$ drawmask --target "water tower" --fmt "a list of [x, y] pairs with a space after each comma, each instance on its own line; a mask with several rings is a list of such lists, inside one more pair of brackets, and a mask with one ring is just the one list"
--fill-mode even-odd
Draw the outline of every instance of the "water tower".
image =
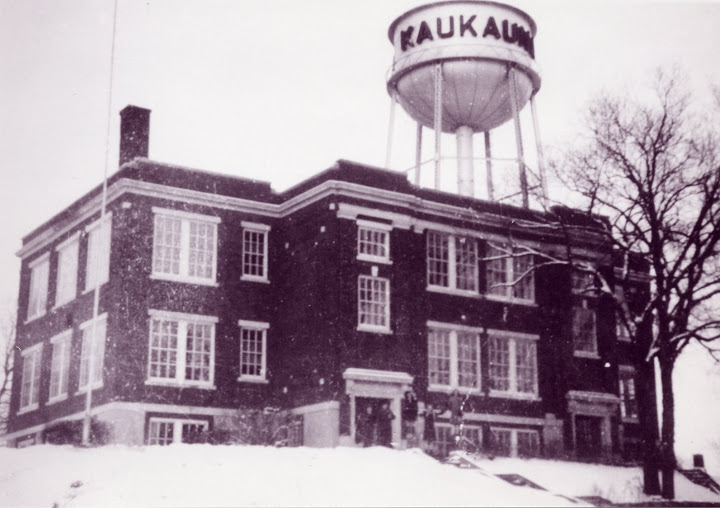
[[[526, 13], [514, 7], [491, 1], [467, 0], [451, 0], [420, 6], [401, 15], [389, 27], [389, 37], [394, 47], [394, 57], [387, 84], [392, 103], [387, 159], [389, 166], [393, 131], [394, 106], [397, 102], [417, 124], [415, 183], [419, 186], [422, 167], [422, 127], [435, 130], [434, 187], [440, 188], [441, 133], [455, 134], [457, 143], [457, 171], [458, 193], [467, 196], [475, 196], [475, 157], [473, 153], [473, 134], [484, 133], [485, 145], [485, 165], [488, 199], [501, 201], [505, 196], [494, 196], [492, 152], [490, 142], [491, 130], [509, 121], [514, 120], [517, 155], [516, 162], [519, 194], [523, 206], [529, 207], [529, 171], [542, 195], [546, 195], [542, 154], [533, 99], [539, 89], [541, 81], [534, 51], [535, 22]], [[538, 155], [538, 172], [531, 172], [525, 160], [519, 111], [530, 101]]]

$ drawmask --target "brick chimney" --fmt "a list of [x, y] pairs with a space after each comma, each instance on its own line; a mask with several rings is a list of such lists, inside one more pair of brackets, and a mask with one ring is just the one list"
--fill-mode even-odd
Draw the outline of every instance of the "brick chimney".
[[129, 105], [120, 111], [121, 120], [120, 135], [119, 166], [131, 161], [139, 157], [148, 157], [149, 149], [149, 136], [150, 116], [151, 110], [132, 105]]

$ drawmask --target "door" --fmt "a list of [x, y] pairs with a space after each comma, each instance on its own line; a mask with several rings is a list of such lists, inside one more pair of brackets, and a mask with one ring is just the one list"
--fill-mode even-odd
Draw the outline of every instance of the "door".
[[583, 415], [575, 415], [576, 451], [578, 458], [593, 459], [600, 457], [602, 449], [602, 439], [601, 430], [602, 418]]

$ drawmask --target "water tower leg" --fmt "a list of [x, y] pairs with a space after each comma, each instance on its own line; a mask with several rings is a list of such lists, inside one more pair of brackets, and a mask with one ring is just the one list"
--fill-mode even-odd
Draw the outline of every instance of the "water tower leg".
[[394, 123], [395, 109], [397, 94], [395, 91], [391, 96], [391, 102], [390, 115], [388, 127], [387, 142], [386, 154], [385, 167], [388, 168], [390, 167], [392, 147], [393, 136], [394, 132]]
[[512, 66], [508, 66], [511, 92], [512, 97], [511, 101], [512, 112], [514, 121], [519, 171], [520, 185], [522, 197], [522, 207], [529, 208], [528, 185], [524, 157], [521, 128], [519, 117], [519, 112], [517, 92], [517, 85], [516, 81], [515, 70]]
[[440, 172], [441, 150], [442, 118], [442, 90], [443, 86], [442, 65], [443, 64], [439, 63], [435, 65], [435, 88], [434, 119], [435, 141], [435, 189], [440, 190]]
[[421, 179], [422, 153], [422, 125], [419, 121], [417, 124], [416, 141], [416, 152], [415, 175], [415, 185], [419, 187]]
[[467, 126], [460, 126], [456, 132], [458, 167], [457, 172], [458, 188], [459, 195], [474, 197], [474, 178], [473, 155], [473, 129]]
[[492, 165], [491, 140], [489, 131], [484, 131], [485, 151], [486, 177], [488, 198], [490, 201], [494, 201], [494, 188], [492, 170]]
[[548, 196], [548, 190], [546, 176], [546, 172], [543, 148], [538, 124], [536, 108], [534, 97], [534, 95], [530, 98], [531, 111], [533, 122], [534, 136], [536, 141], [538, 166], [539, 175], [541, 182], [541, 187], [543, 200], [547, 202]]

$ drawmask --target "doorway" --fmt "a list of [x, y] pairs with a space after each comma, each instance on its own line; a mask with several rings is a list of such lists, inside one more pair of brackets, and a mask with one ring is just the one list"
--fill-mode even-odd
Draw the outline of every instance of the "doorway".
[[602, 452], [602, 435], [601, 430], [602, 418], [598, 417], [582, 415], [575, 415], [575, 421], [576, 443], [576, 453], [578, 458], [587, 459], [596, 459], [600, 457]]
[[381, 444], [381, 431], [379, 427], [377, 418], [380, 413], [383, 404], [387, 403], [389, 408], [392, 401], [390, 399], [370, 397], [355, 397], [355, 411], [356, 415], [355, 428], [355, 437], [356, 443], [362, 446], [368, 446]]

